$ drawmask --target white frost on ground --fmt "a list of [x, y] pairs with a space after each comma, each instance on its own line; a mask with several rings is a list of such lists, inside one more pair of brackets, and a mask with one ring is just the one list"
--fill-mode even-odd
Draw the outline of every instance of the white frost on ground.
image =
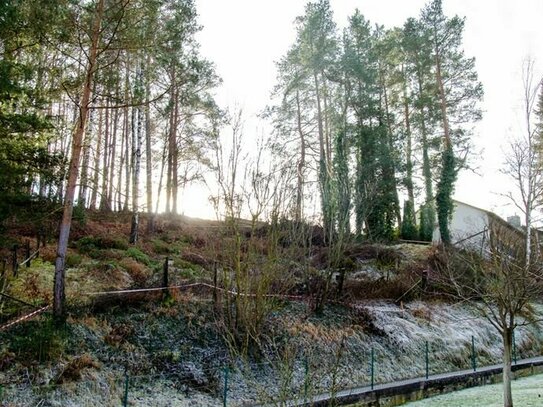
[[[433, 397], [423, 400], [406, 404], [406, 406], [413, 407], [466, 407], [470, 406], [487, 407], [503, 407], [502, 390], [502, 384], [494, 384], [480, 387], [476, 387]], [[531, 377], [519, 379], [512, 382], [512, 387], [513, 401], [515, 405], [525, 407], [539, 407], [543, 406], [543, 374]]]
[[[124, 391], [124, 380], [118, 377], [106, 379], [102, 376], [93, 381], [86, 381], [65, 384], [49, 391], [45, 391], [26, 386], [5, 389], [8, 397], [0, 400], [0, 406], [17, 407], [34, 405], [56, 407], [89, 407], [108, 406], [115, 407], [123, 405]], [[179, 388], [171, 381], [157, 379], [136, 384], [132, 378], [128, 393], [128, 405], [132, 407], [205, 407], [222, 406], [222, 401], [207, 394], [192, 390], [188, 391]]]
[[[275, 400], [279, 397], [291, 398], [305, 393], [309, 396], [350, 387], [368, 385], [370, 381], [370, 355], [373, 348], [375, 383], [382, 383], [409, 378], [422, 377], [425, 372], [425, 343], [429, 344], [429, 369], [431, 374], [467, 369], [471, 367], [471, 345], [473, 336], [476, 349], [478, 366], [500, 363], [502, 356], [501, 338], [490, 323], [465, 306], [458, 306], [435, 303], [412, 302], [401, 306], [381, 301], [357, 303], [362, 318], [360, 322], [331, 324], [317, 319], [300, 319], [304, 311], [296, 309], [280, 315], [283, 322], [290, 317], [296, 326], [306, 329], [303, 342], [296, 334], [291, 339], [312, 357], [308, 362], [308, 371], [299, 355], [288, 370], [279, 363], [275, 365], [253, 365], [243, 368], [232, 369], [229, 377], [228, 406], [237, 406], [263, 401]], [[48, 406], [119, 406], [123, 397], [124, 383], [122, 374], [104, 369], [93, 372], [81, 382], [69, 383], [50, 389], [22, 385], [17, 388], [5, 387], [0, 402], [10, 406], [36, 405], [45, 399]], [[129, 406], [222, 406], [223, 381], [220, 371], [206, 389], [193, 389], [191, 384], [176, 380], [142, 378], [137, 384], [135, 379], [129, 390]], [[543, 345], [542, 333], [537, 326], [519, 328], [516, 334], [518, 356], [524, 358], [539, 355]], [[332, 313], [332, 322], [337, 317]], [[461, 406], [480, 405], [476, 403]]]

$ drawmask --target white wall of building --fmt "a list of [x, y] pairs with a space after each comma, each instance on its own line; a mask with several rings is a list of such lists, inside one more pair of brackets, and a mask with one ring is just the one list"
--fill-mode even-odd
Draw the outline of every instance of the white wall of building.
[[[466, 246], [471, 246], [476, 249], [480, 249], [483, 244], [484, 239], [486, 239], [485, 233], [479, 233], [487, 230], [489, 223], [489, 218], [487, 212], [483, 210], [461, 202], [455, 201], [455, 206], [450, 224], [451, 241], [453, 244], [461, 240], [467, 239], [463, 244]], [[433, 243], [439, 243], [440, 239], [439, 228], [437, 223], [434, 228], [433, 239]]]

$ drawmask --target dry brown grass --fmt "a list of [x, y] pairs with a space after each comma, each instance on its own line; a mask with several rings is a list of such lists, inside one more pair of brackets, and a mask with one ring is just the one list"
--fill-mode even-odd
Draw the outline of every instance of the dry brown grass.
[[81, 380], [82, 376], [82, 372], [86, 369], [98, 369], [101, 367], [100, 363], [94, 360], [91, 355], [85, 353], [72, 359], [67, 363], [56, 377], [54, 381], [57, 384]]
[[343, 326], [335, 325], [337, 326], [330, 326], [314, 323], [310, 321], [303, 321], [299, 320], [287, 327], [287, 332], [293, 337], [304, 337], [311, 342], [316, 341], [329, 345], [337, 343], [346, 337], [347, 337], [357, 334], [354, 326], [347, 325]]
[[7, 351], [1, 351], [0, 354], [0, 371], [3, 371], [12, 366], [16, 359], [16, 357], [15, 353]]
[[133, 334], [134, 330], [132, 326], [125, 324], [121, 324], [112, 328], [110, 332], [104, 337], [104, 341], [110, 345], [117, 347], [126, 341], [127, 337]]
[[428, 306], [421, 305], [414, 308], [411, 311], [412, 315], [416, 318], [425, 320], [429, 322], [431, 322], [433, 318], [431, 310]]
[[151, 275], [149, 268], [135, 260], [127, 257], [122, 259], [119, 263], [121, 267], [125, 269], [132, 279], [135, 286], [140, 287], [145, 286], [148, 280]]

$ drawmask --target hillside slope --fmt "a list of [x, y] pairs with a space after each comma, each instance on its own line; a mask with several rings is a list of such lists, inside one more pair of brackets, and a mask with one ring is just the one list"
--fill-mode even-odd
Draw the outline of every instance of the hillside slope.
[[[278, 297], [246, 297], [247, 313], [238, 315], [255, 316], [251, 321], [238, 322], [238, 329], [259, 328], [237, 338], [228, 319], [235, 304], [230, 301], [232, 295], [192, 284], [199, 282], [213, 284], [214, 270], [219, 270], [218, 286], [230, 282], [226, 273], [231, 235], [220, 223], [179, 218], [159, 220], [156, 233], [144, 236], [135, 248], [126, 245], [127, 225], [122, 219], [90, 219], [76, 227], [68, 261], [67, 292], [70, 314], [64, 329], [55, 330], [47, 313], [0, 332], [0, 382], [3, 387], [0, 400], [5, 405], [22, 406], [39, 404], [64, 406], [119, 405], [127, 388], [130, 405], [155, 406], [221, 405], [225, 392], [230, 405], [284, 399], [370, 383], [372, 355], [375, 382], [383, 382], [424, 375], [427, 343], [430, 373], [470, 368], [472, 361], [472, 336], [478, 365], [496, 363], [501, 359], [501, 340], [492, 326], [469, 307], [445, 303], [415, 286], [433, 251], [427, 246], [405, 245], [388, 246], [359, 244], [348, 247], [344, 254], [349, 270], [342, 297], [331, 297], [321, 316], [314, 313], [315, 299], [307, 293], [322, 281], [322, 265], [326, 263], [326, 247], [313, 245], [305, 258], [292, 256], [272, 260], [282, 271], [282, 282], [271, 281], [265, 293], [277, 293]], [[50, 302], [55, 241], [50, 241], [38, 260], [9, 279], [6, 294], [30, 304], [26, 306], [6, 298], [1, 308], [2, 320], [9, 320]], [[256, 273], [269, 267], [266, 234], [261, 231], [258, 238], [247, 234], [251, 227], [247, 226], [243, 231], [245, 247], [260, 247], [260, 252], [245, 250], [243, 256]], [[543, 335], [538, 326], [533, 325], [517, 331], [516, 348], [518, 358], [539, 355], [543, 349]], [[160, 291], [113, 294], [103, 292], [161, 286], [164, 263], [170, 264], [169, 285], [183, 287], [170, 290], [169, 296]], [[246, 347], [239, 338], [252, 338]], [[292, 249], [284, 245], [282, 254]]]

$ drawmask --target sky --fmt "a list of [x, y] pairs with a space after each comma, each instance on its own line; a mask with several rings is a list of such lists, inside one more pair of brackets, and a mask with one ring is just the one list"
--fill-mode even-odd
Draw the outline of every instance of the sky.
[[[543, 0], [443, 0], [444, 13], [449, 16], [458, 15], [465, 18], [464, 49], [467, 56], [476, 58], [476, 67], [485, 92], [482, 121], [476, 125], [474, 136], [474, 161], [476, 172], [464, 171], [457, 182], [455, 199], [495, 212], [504, 217], [519, 213], [499, 194], [515, 187], [498, 171], [503, 167], [504, 155], [508, 140], [524, 130], [520, 109], [522, 105], [522, 61], [529, 57], [535, 60], [535, 72], [540, 76], [543, 71], [543, 29], [540, 22], [543, 17]], [[221, 107], [242, 106], [246, 119], [246, 132], [257, 134], [269, 132], [269, 128], [255, 117], [270, 101], [270, 93], [275, 83], [276, 73], [275, 63], [283, 56], [295, 39], [294, 19], [303, 13], [305, 0], [196, 0], [196, 5], [203, 28], [198, 37], [202, 55], [215, 63], [218, 74], [223, 78], [223, 84], [216, 92], [216, 99]], [[426, 0], [330, 0], [336, 23], [341, 30], [357, 7], [371, 22], [381, 24], [388, 28], [402, 25], [408, 17], [417, 17]], [[203, 187], [194, 187], [186, 191], [185, 212], [188, 216], [210, 217], [211, 213], [207, 201], [208, 191]]]

